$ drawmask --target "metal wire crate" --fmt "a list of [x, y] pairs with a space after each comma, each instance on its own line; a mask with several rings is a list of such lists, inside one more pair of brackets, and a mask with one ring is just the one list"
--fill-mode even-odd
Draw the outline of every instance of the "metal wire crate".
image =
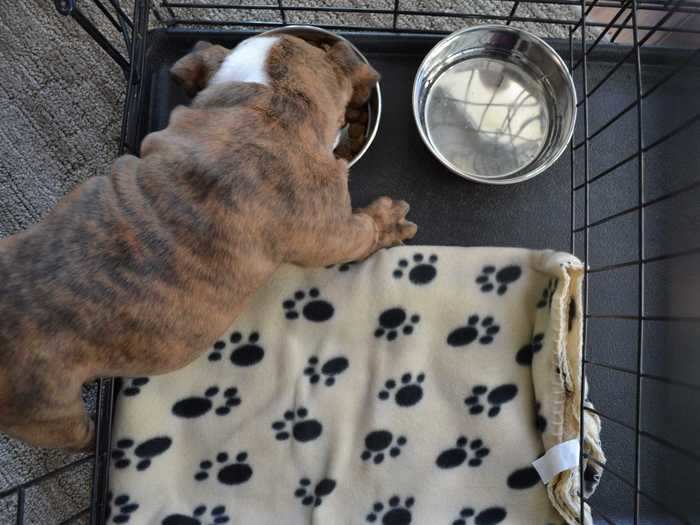
[[[700, 0], [445, 0], [327, 0], [311, 5], [307, 0], [184, 0], [134, 0], [132, 11], [116, 0], [56, 0], [57, 11], [74, 19], [125, 73], [127, 90], [121, 137], [122, 151], [136, 153], [144, 133], [164, 127], [169, 109], [181, 100], [167, 85], [167, 65], [201, 37], [232, 45], [252, 31], [294, 23], [310, 23], [346, 33], [381, 68], [388, 91], [398, 90], [390, 99], [380, 135], [407, 137], [401, 148], [380, 141], [358, 167], [358, 173], [395, 150], [410, 152], [414, 144], [419, 158], [391, 159], [398, 165], [370, 187], [351, 179], [351, 192], [358, 203], [382, 192], [397, 193], [396, 180], [401, 180], [405, 197], [415, 205], [425, 200], [423, 213], [442, 205], [451, 212], [420, 222], [426, 237], [418, 240], [438, 244], [509, 244], [570, 250], [588, 264], [584, 297], [586, 332], [582, 373], [588, 376], [597, 413], [603, 420], [603, 444], [609, 459], [600, 487], [590, 501], [596, 523], [700, 524], [700, 395], [700, 278], [700, 107]], [[579, 95], [577, 128], [567, 154], [536, 182], [498, 189], [471, 185], [447, 174], [414, 140], [408, 98], [401, 94], [421, 58], [443, 34], [463, 26], [487, 22], [521, 26], [547, 38], [569, 64]], [[44, 476], [0, 492], [0, 500], [14, 499], [17, 523], [25, 522], [25, 502], [33, 487], [93, 462], [92, 506], [55, 521], [102, 523], [107, 499], [112, 415], [116, 380], [105, 378], [98, 383], [96, 452]], [[437, 201], [425, 196], [420, 170], [436, 173], [429, 182], [445, 197]], [[445, 233], [448, 221], [467, 225]], [[581, 418], [593, 411], [581, 406]]]

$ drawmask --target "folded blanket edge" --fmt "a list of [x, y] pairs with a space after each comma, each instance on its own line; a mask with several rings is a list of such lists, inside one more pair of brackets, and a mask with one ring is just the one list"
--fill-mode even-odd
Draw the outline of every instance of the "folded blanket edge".
[[[583, 428], [583, 441], [582, 445], [584, 478], [583, 497], [587, 497], [594, 492], [602, 473], [602, 466], [606, 461], [600, 440], [601, 421], [596, 413], [586, 412], [581, 426], [581, 396], [584, 395], [584, 406], [592, 408], [592, 404], [587, 397], [588, 382], [581, 375], [581, 365], [583, 342], [583, 317], [582, 298], [584, 265], [570, 256], [558, 268], [559, 285], [553, 297], [549, 323], [556, 333], [554, 357], [557, 361], [555, 368], [563, 373], [552, 373], [553, 389], [558, 398], [554, 405], [554, 420], [558, 423], [553, 442], [545, 443], [546, 449], [571, 439], [580, 439], [580, 433]], [[581, 494], [582, 482], [579, 467], [558, 473], [547, 486], [548, 494], [553, 505], [569, 525], [581, 524]], [[589, 504], [583, 503], [583, 524], [588, 525], [593, 523]]]

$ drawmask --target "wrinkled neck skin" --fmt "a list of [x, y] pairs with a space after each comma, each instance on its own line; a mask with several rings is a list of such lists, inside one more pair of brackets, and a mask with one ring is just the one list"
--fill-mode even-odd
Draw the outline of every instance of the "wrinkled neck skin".
[[263, 84], [250, 82], [228, 81], [209, 86], [197, 95], [190, 106], [197, 109], [225, 109], [234, 107], [251, 109], [259, 112], [270, 124], [282, 126], [290, 135], [306, 141], [311, 140], [332, 151], [337, 144], [340, 134], [336, 124], [318, 104], [303, 95], [291, 93], [284, 87], [270, 87]]

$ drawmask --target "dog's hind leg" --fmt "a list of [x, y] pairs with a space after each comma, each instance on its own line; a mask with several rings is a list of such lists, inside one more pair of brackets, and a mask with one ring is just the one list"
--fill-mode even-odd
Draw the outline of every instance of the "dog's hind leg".
[[5, 429], [11, 436], [19, 438], [36, 447], [61, 448], [73, 452], [86, 452], [92, 450], [94, 446], [95, 430], [94, 423], [87, 413], [83, 401], [78, 398], [75, 403], [68, 406], [53, 407], [49, 406], [39, 414], [34, 415], [28, 420]]

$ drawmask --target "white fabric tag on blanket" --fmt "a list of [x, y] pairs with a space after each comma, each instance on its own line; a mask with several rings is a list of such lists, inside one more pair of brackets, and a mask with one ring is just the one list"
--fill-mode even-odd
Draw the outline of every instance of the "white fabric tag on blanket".
[[580, 446], [579, 439], [577, 438], [558, 444], [551, 448], [541, 457], [533, 462], [532, 464], [537, 471], [544, 484], [549, 483], [553, 477], [561, 472], [577, 467], [580, 453]]

